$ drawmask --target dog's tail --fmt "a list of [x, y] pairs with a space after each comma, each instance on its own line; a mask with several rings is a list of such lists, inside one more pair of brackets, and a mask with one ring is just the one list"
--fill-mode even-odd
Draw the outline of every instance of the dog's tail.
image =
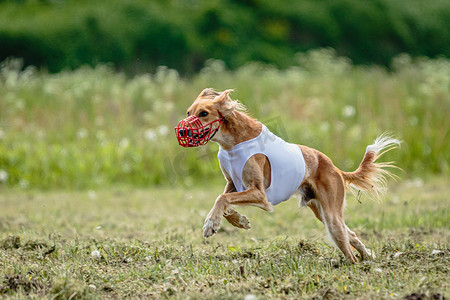
[[347, 185], [355, 195], [361, 191], [367, 194], [373, 198], [378, 199], [386, 190], [386, 181], [388, 177], [398, 177], [384, 168], [398, 168], [391, 162], [374, 163], [376, 160], [385, 153], [398, 147], [401, 142], [397, 139], [393, 138], [389, 133], [384, 133], [377, 137], [372, 145], [367, 146], [365, 155], [357, 170], [353, 172], [342, 172], [343, 177]]

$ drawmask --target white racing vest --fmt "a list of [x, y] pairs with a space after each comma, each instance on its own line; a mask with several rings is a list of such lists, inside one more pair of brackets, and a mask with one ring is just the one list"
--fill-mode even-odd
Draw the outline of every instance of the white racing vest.
[[288, 143], [274, 134], [264, 125], [262, 125], [262, 130], [259, 136], [253, 139], [237, 144], [229, 151], [220, 147], [218, 154], [218, 158], [221, 165], [231, 178], [238, 193], [247, 190], [242, 181], [242, 173], [245, 165], [248, 159], [256, 154], [263, 154], [268, 158], [271, 168], [271, 182], [269, 187], [265, 191], [268, 200], [272, 205], [276, 205], [283, 201], [288, 200], [299, 187], [305, 175], [305, 161], [301, 150], [299, 146], [294, 144]]

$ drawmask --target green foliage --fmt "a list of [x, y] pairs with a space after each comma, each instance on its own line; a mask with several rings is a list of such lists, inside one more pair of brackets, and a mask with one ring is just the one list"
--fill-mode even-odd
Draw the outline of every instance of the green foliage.
[[184, 117], [187, 108], [203, 88], [213, 87], [219, 90], [236, 88], [231, 97], [241, 100], [248, 108], [249, 112], [263, 122], [276, 133], [291, 142], [310, 146], [327, 154], [339, 168], [350, 171], [357, 168], [366, 148], [381, 132], [390, 131], [404, 142], [400, 149], [389, 153], [384, 159], [395, 160], [408, 176], [412, 174], [449, 173], [450, 145], [448, 137], [450, 126], [448, 115], [450, 108], [450, 61], [444, 59], [434, 60], [424, 59], [413, 61], [406, 55], [394, 59], [392, 73], [378, 67], [354, 67], [347, 59], [336, 57], [332, 50], [320, 50], [298, 56], [299, 65], [283, 71], [260, 64], [250, 64], [233, 71], [226, 70], [222, 61], [210, 61], [200, 73], [189, 80], [181, 79], [176, 71], [161, 67], [156, 73], [128, 78], [106, 66], [101, 66], [56, 74], [48, 74], [29, 67], [22, 72], [19, 60], [4, 61], [0, 72], [0, 185], [40, 188], [89, 188], [113, 184], [128, 184], [139, 186], [166, 184], [190, 185], [207, 181], [223, 181], [216, 158], [217, 145], [213, 143], [196, 149], [186, 149], [179, 147], [172, 128]]
[[45, 66], [53, 72], [68, 68], [72, 69], [86, 64], [94, 66], [100, 62], [113, 62], [119, 67], [127, 67], [133, 69], [135, 65], [144, 68], [149, 64], [154, 67], [164, 64], [170, 67], [182, 67], [185, 63], [183, 54], [187, 52], [187, 45], [181, 27], [167, 19], [164, 12], [164, 7], [156, 3], [144, 1], [129, 2], [116, 0], [107, 2], [97, 1], [65, 1], [52, 3], [36, 1], [15, 2], [7, 1], [0, 4], [0, 41], [1, 47], [0, 58], [4, 59], [9, 56], [23, 57], [27, 65]]
[[348, 0], [332, 0], [275, 1], [271, 0], [247, 1], [228, 0], [212, 1], [203, 0], [181, 1], [145, 1], [101, 0], [85, 1], [66, 0], [58, 1], [0, 1], [0, 61], [10, 56], [23, 57], [26, 65], [43, 66], [54, 72], [87, 64], [93, 66], [101, 62], [109, 62], [132, 73], [153, 70], [162, 65], [177, 69], [185, 75], [199, 70], [208, 58], [222, 59], [231, 69], [237, 68], [250, 61], [266, 62], [285, 68], [295, 62], [295, 53], [321, 47], [333, 47], [341, 55], [349, 57], [356, 63], [374, 63], [388, 65], [393, 57], [404, 52], [414, 56], [424, 56], [435, 57], [439, 55], [450, 57], [450, 36], [448, 22], [450, 3], [444, 0], [378, 0], [370, 1]]

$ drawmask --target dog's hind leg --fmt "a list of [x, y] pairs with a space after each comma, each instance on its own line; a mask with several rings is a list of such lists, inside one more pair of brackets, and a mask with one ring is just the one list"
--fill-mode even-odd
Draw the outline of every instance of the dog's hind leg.
[[347, 231], [349, 238], [350, 243], [360, 254], [362, 259], [369, 258], [375, 258], [375, 256], [370, 249], [367, 249], [364, 244], [360, 241], [356, 234], [346, 226]]
[[225, 210], [224, 214], [224, 218], [232, 225], [236, 227], [246, 229], [250, 229], [251, 227], [250, 223], [247, 217], [244, 215], [239, 214], [234, 208], [230, 207], [229, 207]]
[[[346, 229], [350, 245], [354, 247], [360, 254], [362, 259], [369, 258], [375, 258], [370, 249], [367, 249], [364, 244], [360, 241], [356, 234], [351, 230], [349, 228], [347, 225], [344, 225]], [[315, 199], [309, 199], [307, 203], [308, 207], [312, 210], [316, 217], [322, 222], [323, 222], [322, 217], [322, 213], [323, 215], [321, 204]], [[334, 242], [334, 238], [332, 236], [331, 232], [327, 227], [327, 230]], [[342, 223], [343, 223], [343, 219], [341, 218], [342, 219]]]
[[355, 255], [353, 253], [350, 244], [348, 233], [346, 229], [346, 226], [342, 218], [342, 217], [331, 214], [325, 213], [323, 220], [329, 234], [333, 241], [337, 246], [350, 261], [354, 263], [358, 261]]
[[328, 168], [324, 177], [318, 182], [314, 188], [317, 201], [316, 206], [318, 206], [321, 219], [324, 224], [331, 239], [336, 245], [351, 262], [355, 263], [358, 261], [351, 248], [350, 243], [349, 233], [343, 219], [343, 212], [345, 197], [345, 189], [342, 177], [340, 174], [331, 168]]

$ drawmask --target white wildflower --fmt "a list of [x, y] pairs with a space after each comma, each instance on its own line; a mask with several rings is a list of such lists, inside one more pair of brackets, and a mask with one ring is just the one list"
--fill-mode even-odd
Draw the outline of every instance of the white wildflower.
[[347, 105], [343, 107], [342, 111], [342, 115], [347, 118], [353, 117], [356, 113], [355, 107], [354, 107], [350, 105]]
[[94, 289], [95, 291], [96, 287], [96, 286], [92, 284], [91, 284], [87, 287]]
[[424, 182], [421, 178], [414, 178], [416, 179], [409, 180], [406, 182], [406, 186], [409, 187], [418, 188], [423, 186]]
[[99, 250], [93, 250], [90, 255], [94, 258], [96, 259], [100, 259], [101, 258], [101, 254]]
[[256, 296], [252, 294], [249, 294], [245, 296], [244, 299], [245, 300], [257, 300], [257, 297]]
[[8, 179], [8, 173], [4, 170], [0, 169], [0, 181], [1, 183], [5, 183]]
[[395, 253], [393, 257], [396, 258], [401, 257], [399, 256], [403, 253], [402, 252], [399, 252]]
[[327, 132], [329, 130], [329, 126], [330, 127], [328, 122], [324, 121], [325, 122], [321, 122], [319, 126], [320, 126], [321, 131]]
[[156, 140], [157, 139], [157, 135], [154, 129], [148, 129], [144, 132], [144, 136], [146, 140], [152, 142]]
[[56, 90], [57, 90], [57, 86], [51, 82], [46, 82], [48, 83], [44, 85], [43, 89], [46, 94], [51, 95], [55, 94]]
[[90, 200], [94, 200], [97, 199], [97, 195], [95, 191], [91, 190], [88, 191], [88, 196]]
[[374, 271], [377, 272], [381, 273], [382, 271], [382, 269], [380, 268], [375, 268]]
[[158, 131], [159, 135], [164, 136], [166, 136], [169, 132], [169, 130], [167, 126], [163, 125], [162, 125], [158, 127]]
[[435, 249], [433, 250], [432, 250], [431, 254], [434, 255], [439, 254], [443, 252], [442, 250]]
[[77, 134], [77, 138], [81, 139], [85, 139], [87, 137], [88, 133], [88, 132], [85, 128], [81, 128], [77, 131], [76, 136]]
[[172, 111], [175, 106], [173, 102], [168, 101], [166, 102], [165, 103], [165, 109], [168, 111]]
[[130, 164], [128, 163], [123, 163], [122, 167], [122, 171], [126, 173], [130, 173], [132, 169]]
[[125, 149], [128, 148], [130, 143], [128, 139], [126, 138], [124, 138], [120, 141], [119, 146], [121, 149]]

